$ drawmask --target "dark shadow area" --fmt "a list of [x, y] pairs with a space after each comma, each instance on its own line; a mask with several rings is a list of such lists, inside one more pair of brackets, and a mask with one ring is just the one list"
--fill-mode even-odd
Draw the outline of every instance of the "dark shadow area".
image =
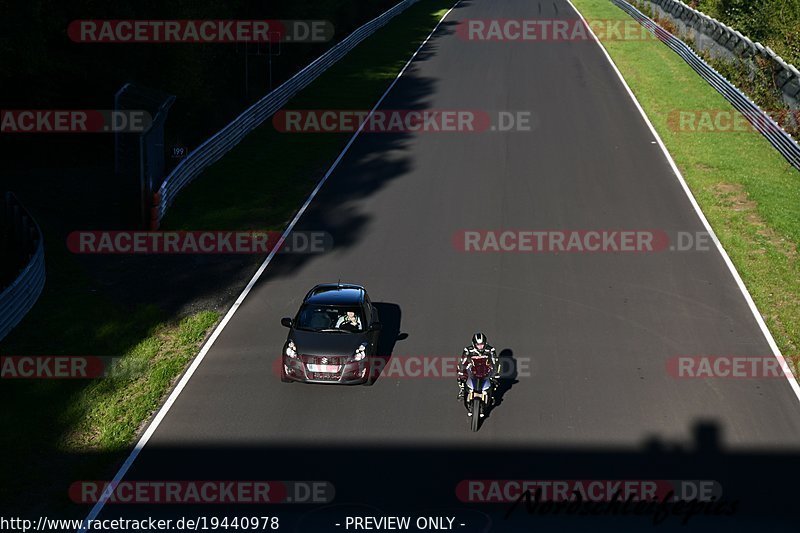
[[[800, 470], [800, 454], [795, 451], [773, 451], [766, 449], [735, 451], [720, 447], [718, 429], [715, 423], [701, 422], [693, 428], [693, 442], [666, 442], [655, 436], [636, 447], [520, 444], [476, 444], [466, 429], [462, 445], [434, 446], [422, 444], [402, 446], [342, 445], [322, 441], [272, 446], [205, 447], [200, 445], [167, 447], [148, 446], [136, 461], [125, 480], [323, 480], [334, 484], [335, 496], [331, 502], [315, 504], [231, 505], [108, 505], [99, 518], [206, 516], [279, 516], [282, 531], [341, 531], [346, 515], [379, 515], [428, 516], [445, 513], [466, 524], [455, 529], [468, 532], [545, 531], [641, 531], [653, 527], [658, 531], [753, 531], [792, 531], [796, 530], [796, 483]], [[625, 480], [654, 481], [680, 491], [691, 501], [682, 480], [714, 480], [722, 491], [706, 502], [723, 504], [728, 513], [701, 512], [682, 524], [685, 509], [655, 525], [652, 513], [620, 514], [556, 515], [544, 512], [527, 513], [521, 504], [507, 515], [519, 493], [490, 492], [492, 480], [552, 481], [557, 480]], [[89, 506], [69, 503], [68, 484], [56, 487], [64, 513], [82, 517]], [[337, 458], [322, 468], [308, 458], [322, 455]], [[511, 499], [498, 504], [474, 501], [492, 495]], [[63, 458], [78, 463], [94, 459], [90, 456], [76, 455]], [[23, 509], [3, 509], [3, 514], [26, 515]], [[471, 480], [484, 480], [482, 485], [466, 483]]]
[[510, 391], [515, 384], [519, 383], [518, 379], [517, 362], [511, 349], [506, 348], [500, 351], [498, 355], [501, 367], [501, 374], [498, 386], [495, 392], [495, 401], [494, 405], [487, 414], [486, 418], [490, 417], [495, 408], [500, 406], [506, 393]]
[[[159, 256], [84, 256], [76, 258], [89, 272], [91, 279], [116, 301], [128, 305], [152, 304], [170, 315], [183, 315], [205, 308], [226, 308], [238, 295], [263, 259], [263, 255], [163, 255]], [[351, 247], [370, 231], [371, 217], [359, 209], [359, 202], [369, 199], [395, 180], [400, 179], [412, 169], [408, 144], [413, 136], [408, 133], [362, 133], [304, 213], [293, 230], [315, 232], [324, 231], [331, 236], [334, 254]], [[382, 109], [422, 110], [427, 108], [426, 100], [435, 90], [435, 80], [407, 73], [397, 84], [381, 105]], [[282, 277], [295, 275], [303, 267], [328, 252], [318, 253], [278, 253], [258, 283], [272, 282]], [[263, 140], [254, 132], [252, 141], [246, 139], [238, 149], [257, 157], [265, 153]], [[330, 161], [325, 161], [320, 169], [309, 177], [304, 194], [298, 199], [297, 208], [329, 168]], [[325, 134], [312, 133], [305, 135], [295, 135], [297, 143], [314, 142], [313, 136]], [[244, 187], [234, 194], [244, 194], [243, 203], [260, 196], [256, 190], [250, 195]], [[176, 208], [192, 199], [192, 186], [188, 187], [186, 199], [178, 198]], [[351, 135], [342, 135], [342, 148]], [[226, 205], [234, 200], [228, 199]]]
[[[154, 304], [170, 315], [191, 313], [199, 308], [225, 308], [233, 301], [265, 257], [261, 255], [207, 255], [166, 256], [80, 257], [80, 261], [90, 270], [93, 281], [102, 285], [115, 300], [131, 305]], [[406, 156], [389, 160], [383, 153], [404, 151], [406, 134], [362, 134], [295, 226], [295, 231], [326, 232], [331, 236], [334, 253], [350, 247], [359, 241], [369, 230], [370, 218], [358, 210], [358, 202], [374, 195], [393, 180], [400, 178], [410, 169], [410, 161]], [[259, 282], [264, 283], [295, 273], [327, 252], [317, 253], [278, 253]], [[408, 84], [411, 93], [403, 92], [408, 101], [419, 102], [432, 88], [423, 80]], [[327, 164], [309, 180], [306, 193], [311, 190], [327, 169]], [[298, 207], [306, 199], [304, 195], [298, 202]]]
[[395, 345], [398, 340], [403, 340], [409, 336], [405, 333], [401, 333], [401, 326], [402, 310], [397, 304], [382, 302], [374, 302], [373, 305], [376, 309], [382, 326], [379, 337], [376, 354], [373, 359], [372, 382], [377, 381], [393, 355]]
[[[265, 256], [233, 255], [127, 255], [77, 256], [66, 250], [66, 239], [70, 232], [84, 230], [137, 230], [120, 217], [123, 199], [119, 197], [109, 155], [113, 153], [113, 139], [104, 137], [103, 165], [70, 169], [23, 168], [8, 178], [10, 188], [16, 191], [43, 227], [51, 268], [60, 268], [62, 263], [81, 274], [89, 292], [95, 292], [126, 308], [152, 304], [167, 316], [184, 316], [200, 309], [225, 309], [238, 295]], [[363, 133], [306, 212], [296, 230], [326, 231], [333, 236], [334, 250], [343, 249], [359, 241], [371, 222], [357, 209], [357, 201], [368, 198], [410, 169], [410, 158], [401, 156], [411, 135], [406, 133]], [[266, 182], [277, 178], [267, 173], [267, 180], [231, 185], [242, 174], [215, 176], [215, 165], [179, 196], [171, 212], [193, 203], [192, 189], [201, 184], [218, 184], [218, 194], [209, 200], [217, 203], [223, 196], [227, 203], [196, 206], [204, 210], [223, 209], [258, 198]], [[338, 135], [340, 149], [349, 141], [350, 133], [279, 134], [269, 122], [251, 134], [225, 158], [258, 160], [283, 157], [280, 151], [270, 150], [270, 139], [289, 138], [292, 144], [313, 150], [319, 136]], [[412, 68], [401, 78], [382, 104], [382, 109], [422, 110], [428, 108], [427, 99], [436, 89], [436, 80], [416, 75]], [[297, 96], [286, 106], [312, 109], [345, 108], [341, 102], [320, 100], [319, 90], [330, 77], [354, 75], [350, 71], [339, 72], [338, 65]], [[303, 173], [304, 184], [291, 183], [298, 200], [291, 208], [299, 207], [339, 153], [339, 149], [313, 163], [314, 170]], [[277, 257], [270, 269], [272, 275], [285, 275], [319, 255], [294, 254]], [[254, 220], [245, 228], [262, 229], [285, 226], [290, 220], [277, 213], [275, 220]], [[442, 27], [425, 47], [434, 51], [438, 40], [449, 33]], [[193, 230], [205, 228], [182, 227], [179, 218], [166, 220], [170, 228]], [[365, 53], [369, 40], [354, 50], [351, 54]], [[228, 230], [237, 228], [210, 227], [205, 229]], [[58, 175], [56, 182], [42, 186]], [[288, 192], [280, 189], [269, 194]], [[390, 81], [381, 81], [385, 89]], [[373, 102], [361, 102], [371, 108]]]
[[[114, 94], [124, 83], [132, 81], [178, 95], [168, 125], [165, 150], [175, 146], [193, 148], [232, 119], [261, 96], [285, 80], [360, 26], [396, 4], [396, 0], [377, 0], [369, 2], [349, 0], [336, 4], [319, 0], [306, 1], [276, 0], [267, 3], [239, 0], [225, 3], [203, 0], [189, 4], [170, 0], [153, 4], [139, 2], [98, 4], [85, 0], [47, 1], [36, 9], [24, 3], [6, 5], [4, 31], [8, 38], [0, 75], [4, 109], [52, 108], [57, 109], [111, 109]], [[308, 19], [329, 21], [334, 33], [331, 39], [323, 42], [303, 42], [297, 40], [274, 51], [259, 43], [218, 43], [167, 45], [140, 44], [108, 46], [72, 41], [67, 29], [71, 21], [86, 19], [240, 19], [251, 20]], [[7, 150], [4, 167], [28, 171], [32, 161], [43, 156], [76, 164], [94, 165], [100, 159], [109, 163], [110, 136], [94, 135], [50, 135], [31, 143], [30, 136], [3, 136]], [[54, 174], [46, 181], [48, 185], [57, 183], [61, 177]], [[169, 159], [168, 165], [176, 164], [178, 159]]]
[[392, 356], [396, 342], [399, 340], [403, 340], [409, 336], [401, 331], [401, 324], [402, 312], [400, 307], [396, 304], [384, 302], [374, 302], [373, 304], [377, 311], [382, 327], [379, 338], [377, 350], [377, 354], [388, 359]]
[[[74, 230], [134, 230], [119, 216], [122, 206], [108, 156], [113, 144], [110, 137], [103, 137], [103, 156], [93, 168], [58, 168], [59, 157], [48, 159], [50, 168], [25, 168], [7, 180], [42, 227], [46, 248], [48, 279], [42, 298], [23, 323], [0, 344], [0, 353], [24, 355], [39, 354], [120, 356], [136, 346], [160, 325], [206, 309], [225, 313], [263, 261], [264, 255], [184, 255], [136, 256], [114, 255], [83, 256], [70, 253], [66, 246], [67, 235]], [[102, 454], [63, 466], [57, 451], [82, 413], [69, 407], [87, 386], [85, 380], [46, 384], [26, 382], [0, 384], [0, 398], [6, 406], [25, 406], [24, 410], [4, 409], [3, 426], [20, 428], [7, 436], [6, 456], [31, 465], [25, 479], [14, 481], [16, 473], [8, 461], [2, 465], [3, 485], [0, 495], [37, 506], [61, 476], [72, 476], [75, 468], [95, 477], [115, 456]], [[362, 134], [303, 216], [295, 230], [324, 231], [333, 237], [334, 253], [358, 243], [368, 231], [370, 220], [358, 206], [394, 180], [400, 179], [412, 166], [408, 145], [411, 134], [395, 133]], [[402, 77], [382, 105], [386, 109], [425, 110], [437, 80], [409, 74]], [[333, 155], [309, 163], [314, 168], [292, 183], [297, 210], [351, 135], [339, 134], [339, 147]], [[321, 254], [277, 254], [259, 283], [291, 277]], [[236, 149], [254, 157], [269, 151], [256, 131]], [[307, 108], [340, 108], [328, 101], [309, 101], [312, 95], [300, 93], [291, 104]], [[242, 187], [230, 186], [231, 174], [217, 182], [223, 191], [250, 201], [255, 196]], [[281, 212], [271, 220], [258, 220], [249, 228], [285, 227], [289, 220]], [[292, 143], [313, 148], [317, 134], [295, 135]], [[190, 228], [181, 229], [228, 230], [232, 228]], [[280, 179], [273, 174], [265, 173], [267, 179]], [[272, 158], [283, 155], [273, 149]], [[64, 406], [40, 410], [42, 406]], [[271, 123], [261, 129], [273, 130]], [[336, 66], [328, 75], [336, 75]]]

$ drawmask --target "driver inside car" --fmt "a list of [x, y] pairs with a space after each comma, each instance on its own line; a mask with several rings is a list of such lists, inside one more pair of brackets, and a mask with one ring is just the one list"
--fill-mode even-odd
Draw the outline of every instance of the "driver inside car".
[[358, 332], [362, 331], [360, 319], [354, 311], [347, 311], [345, 315], [340, 316], [337, 321], [335, 327], [338, 329], [342, 329], [353, 332]]

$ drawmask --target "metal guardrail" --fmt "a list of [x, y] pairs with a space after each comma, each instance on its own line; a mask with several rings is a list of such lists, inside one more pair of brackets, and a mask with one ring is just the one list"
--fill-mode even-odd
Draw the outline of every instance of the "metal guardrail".
[[282, 107], [298, 92], [307, 86], [352, 49], [418, 0], [403, 0], [376, 18], [360, 27], [278, 87], [255, 103], [222, 129], [189, 153], [164, 180], [154, 198], [151, 214], [151, 228], [156, 229], [179, 193], [208, 167], [237, 145], [245, 136], [259, 126]]
[[664, 29], [625, 0], [610, 0], [616, 5], [630, 15], [645, 28], [680, 56], [703, 78], [732, 104], [787, 160], [791, 165], [800, 170], [800, 145], [774, 120], [756, 104], [718, 72], [709, 65], [687, 44]]
[[27, 213], [12, 193], [8, 192], [4, 196], [3, 214], [8, 219], [1, 222], [10, 226], [15, 243], [22, 243], [23, 253], [28, 259], [24, 267], [14, 281], [0, 292], [0, 341], [20, 322], [33, 306], [42, 292], [45, 282], [45, 271], [44, 248], [42, 235], [38, 226], [31, 216]]
[[660, 7], [664, 12], [681, 21], [688, 27], [704, 35], [740, 58], [746, 58], [758, 55], [771, 61], [774, 69], [774, 81], [777, 89], [781, 90], [788, 98], [800, 99], [800, 71], [792, 65], [787, 62], [771, 49], [753, 41], [736, 30], [717, 20], [687, 5], [679, 0], [646, 0]]

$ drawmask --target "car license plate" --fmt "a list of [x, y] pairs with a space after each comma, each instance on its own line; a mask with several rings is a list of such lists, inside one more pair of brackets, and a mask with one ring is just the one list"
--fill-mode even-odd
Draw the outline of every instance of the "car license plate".
[[340, 371], [340, 365], [326, 365], [308, 364], [308, 370], [312, 372], [336, 373]]

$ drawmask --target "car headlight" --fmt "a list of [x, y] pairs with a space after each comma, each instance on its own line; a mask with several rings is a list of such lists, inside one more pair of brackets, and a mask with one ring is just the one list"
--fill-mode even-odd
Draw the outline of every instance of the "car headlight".
[[354, 360], [356, 361], [360, 361], [366, 358], [366, 349], [367, 345], [366, 343], [362, 343], [356, 350], [354, 356]]
[[295, 358], [297, 357], [297, 353], [296, 346], [293, 341], [290, 340], [287, 344], [285, 351], [286, 356], [290, 357], [291, 358]]

